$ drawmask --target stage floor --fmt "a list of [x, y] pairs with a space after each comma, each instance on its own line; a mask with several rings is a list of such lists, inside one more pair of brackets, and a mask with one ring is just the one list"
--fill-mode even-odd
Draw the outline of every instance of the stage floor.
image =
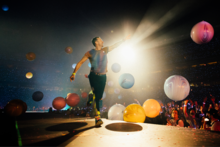
[[20, 131], [14, 131], [13, 128], [13, 123], [8, 121], [4, 121], [5, 123], [1, 125], [1, 130], [3, 130], [0, 137], [3, 139], [0, 144], [2, 146], [16, 146], [15, 144], [16, 142], [18, 146], [18, 139], [19, 137], [18, 132], [20, 133], [21, 141], [23, 146], [65, 146], [70, 147], [74, 146], [79, 147], [92, 147], [90, 146], [99, 147], [117, 147], [121, 146], [128, 147], [169, 147], [174, 146], [178, 147], [187, 146], [189, 147], [194, 146], [202, 146], [206, 147], [211, 146], [220, 146], [220, 133], [202, 130], [198, 130], [189, 128], [176, 127], [161, 125], [142, 123], [130, 123], [122, 121], [114, 121], [103, 118], [104, 124], [100, 127], [96, 128], [94, 118], [82, 117], [77, 118], [65, 117], [45, 117], [46, 114], [40, 118], [41, 114], [38, 114], [38, 117], [30, 119], [17, 119], [18, 129]]

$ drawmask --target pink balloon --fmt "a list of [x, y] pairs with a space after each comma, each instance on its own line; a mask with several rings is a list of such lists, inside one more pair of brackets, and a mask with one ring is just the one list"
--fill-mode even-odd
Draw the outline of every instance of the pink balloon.
[[214, 30], [212, 26], [212, 25], [205, 21], [202, 21], [200, 22], [195, 25], [194, 26], [191, 31], [191, 37], [194, 42], [198, 44], [202, 44], [207, 43], [213, 38], [214, 34]]
[[73, 107], [77, 105], [78, 105], [79, 101], [80, 103], [80, 98], [76, 93], [72, 93], [68, 95], [66, 99], [66, 103], [71, 107]]
[[64, 98], [62, 97], [57, 97], [53, 100], [52, 105], [55, 109], [60, 110], [62, 109], [66, 106], [66, 102]]

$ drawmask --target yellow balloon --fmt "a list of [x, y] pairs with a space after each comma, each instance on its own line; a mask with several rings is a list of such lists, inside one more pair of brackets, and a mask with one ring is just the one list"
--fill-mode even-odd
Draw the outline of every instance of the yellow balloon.
[[124, 121], [131, 122], [139, 123], [143, 123], [145, 120], [146, 116], [144, 110], [140, 105], [136, 104], [131, 104], [127, 106], [124, 111], [123, 116]]
[[31, 79], [33, 76], [34, 75], [30, 72], [29, 72], [27, 73], [26, 74], [26, 78]]
[[143, 108], [147, 117], [152, 118], [154, 118], [159, 115], [161, 108], [161, 107], [158, 101], [153, 99], [149, 99], [145, 101], [143, 105]]

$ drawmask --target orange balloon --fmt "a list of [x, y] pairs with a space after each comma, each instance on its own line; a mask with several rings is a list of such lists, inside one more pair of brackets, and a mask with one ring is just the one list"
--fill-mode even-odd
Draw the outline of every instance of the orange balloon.
[[53, 100], [52, 105], [55, 109], [60, 110], [62, 109], [66, 106], [66, 102], [64, 98], [62, 97], [57, 97]]
[[26, 54], [26, 59], [30, 61], [33, 61], [36, 57], [36, 55], [32, 52], [30, 52]]
[[69, 54], [73, 52], [73, 49], [70, 47], [66, 47], [65, 50], [65, 52]]
[[29, 72], [27, 73], [26, 74], [26, 78], [31, 79], [33, 76], [34, 75], [30, 72]]
[[200, 22], [193, 26], [193, 27], [191, 31], [191, 37], [194, 42], [198, 44], [202, 44], [207, 43], [213, 38], [214, 34], [214, 30], [212, 26], [212, 25], [205, 21], [202, 21]]
[[153, 99], [149, 99], [145, 101], [143, 105], [143, 108], [147, 117], [152, 118], [154, 118], [159, 115], [161, 108], [161, 107], [158, 101], [157, 101]]
[[13, 117], [16, 117], [22, 114], [23, 113], [25, 108], [24, 109], [23, 101], [18, 99], [13, 99], [15, 100], [10, 100], [12, 101], [8, 102], [4, 109], [6, 114]]

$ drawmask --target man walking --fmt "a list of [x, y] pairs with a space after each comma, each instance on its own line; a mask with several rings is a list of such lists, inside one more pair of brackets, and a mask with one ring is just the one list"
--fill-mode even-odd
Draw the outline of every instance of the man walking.
[[[88, 59], [89, 59], [91, 64], [91, 68], [89, 76], [88, 76], [91, 88], [95, 97], [96, 106], [96, 110], [95, 121], [96, 126], [102, 126], [100, 125], [104, 123], [103, 122], [100, 118], [100, 111], [99, 102], [102, 98], [105, 87], [106, 82], [107, 62], [107, 53], [111, 51], [119, 46], [125, 41], [131, 38], [129, 34], [126, 38], [119, 42], [111, 46], [107, 47], [103, 47], [103, 41], [100, 37], [96, 37], [92, 39], [92, 42], [95, 47], [95, 49], [91, 49], [90, 51], [86, 52], [82, 59], [78, 62], [74, 70], [74, 71], [70, 77], [70, 82], [74, 81], [76, 72], [77, 72], [83, 63]], [[92, 98], [87, 100], [87, 105], [90, 105], [93, 99]]]

